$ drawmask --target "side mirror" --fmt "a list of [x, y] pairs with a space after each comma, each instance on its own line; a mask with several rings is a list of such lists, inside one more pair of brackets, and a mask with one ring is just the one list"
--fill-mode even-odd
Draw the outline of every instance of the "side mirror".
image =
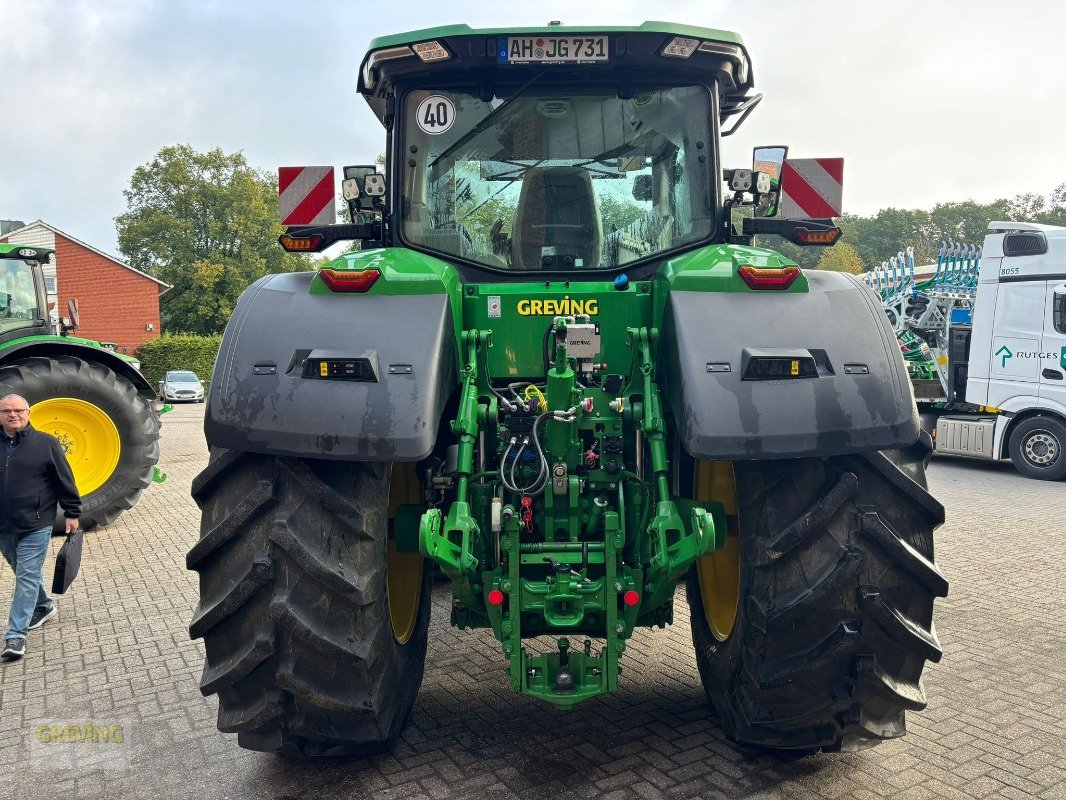
[[754, 211], [754, 215], [760, 217], [774, 217], [778, 212], [778, 207], [782, 166], [787, 156], [788, 146], [761, 146], [753, 149], [753, 170], [769, 177], [769, 188], [764, 192], [760, 190]]
[[11, 295], [0, 291], [0, 314], [5, 314], [9, 312], [11, 303]]
[[202, 379], [200, 379], [199, 382], [201, 385], [205, 385], [205, 381]]
[[384, 204], [384, 198], [386, 186], [384, 176], [377, 172], [377, 167], [372, 165], [344, 166], [344, 179], [342, 183], [342, 194], [348, 206], [353, 224], [357, 219], [357, 215], [363, 212], [373, 212], [381, 210]]
[[637, 175], [634, 180], [632, 192], [635, 200], [640, 201], [652, 201], [653, 197], [652, 184], [652, 176], [646, 174], [642, 175]]

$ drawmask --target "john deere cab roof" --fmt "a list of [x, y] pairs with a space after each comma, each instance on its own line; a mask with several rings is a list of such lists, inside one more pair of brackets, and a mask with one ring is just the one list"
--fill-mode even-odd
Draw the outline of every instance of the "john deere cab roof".
[[16, 243], [0, 243], [0, 259], [13, 259], [36, 260], [44, 263], [55, 250]]
[[431, 76], [432, 83], [468, 83], [482, 87], [483, 93], [490, 96], [496, 84], [519, 85], [543, 72], [548, 79], [614, 82], [624, 86], [682, 77], [697, 81], [719, 81], [723, 117], [735, 112], [753, 83], [751, 63], [741, 38], [736, 33], [681, 24], [649, 21], [637, 26], [548, 26], [516, 28], [473, 29], [466, 25], [436, 27], [373, 39], [361, 66], [357, 88], [383, 123], [388, 109], [386, 99], [397, 81], [419, 80]]

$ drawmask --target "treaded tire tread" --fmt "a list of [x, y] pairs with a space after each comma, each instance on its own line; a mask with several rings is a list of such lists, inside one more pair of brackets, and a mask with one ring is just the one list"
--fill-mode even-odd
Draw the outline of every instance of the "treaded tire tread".
[[218, 694], [218, 728], [237, 735], [241, 747], [300, 756], [369, 755], [392, 747], [405, 726], [421, 683], [428, 635], [430, 597], [429, 570], [424, 568], [421, 600], [414, 632], [405, 645], [395, 642], [386, 597], [386, 514], [390, 473], [380, 465], [288, 458], [213, 449], [210, 463], [193, 482], [193, 496], [202, 510], [201, 539], [188, 553], [187, 566], [200, 574], [200, 602], [190, 626], [191, 637], [204, 639], [206, 658], [200, 689], [205, 695]]
[[[0, 396], [15, 393], [25, 397], [31, 406], [44, 400], [57, 397], [71, 397], [93, 403], [110, 418], [119, 432], [121, 448], [118, 464], [112, 474], [100, 487], [82, 497], [81, 527], [87, 530], [114, 522], [121, 513], [134, 507], [143, 492], [152, 482], [153, 470], [159, 459], [160, 423], [151, 403], [139, 395], [136, 388], [129, 380], [102, 364], [67, 355], [50, 357], [29, 357], [0, 366]], [[56, 518], [55, 530], [62, 530], [62, 512]]]
[[704, 688], [727, 735], [740, 742], [760, 747], [810, 751], [860, 749], [905, 734], [904, 712], [922, 710], [927, 701], [920, 677], [926, 660], [940, 661], [942, 653], [932, 620], [934, 598], [946, 596], [948, 585], [933, 558], [933, 530], [944, 521], [944, 509], [925, 489], [924, 469], [933, 448], [924, 432], [914, 445], [900, 450], [835, 457], [735, 463], [741, 538], [741, 596], [733, 632], [723, 643], [714, 637], [705, 619], [696, 568], [690, 571], [687, 588], [697, 661]]

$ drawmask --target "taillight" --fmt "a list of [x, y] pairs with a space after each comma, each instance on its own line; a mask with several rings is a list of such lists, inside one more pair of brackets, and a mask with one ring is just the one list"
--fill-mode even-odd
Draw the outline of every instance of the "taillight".
[[737, 273], [752, 290], [783, 290], [788, 289], [801, 273], [800, 269], [794, 265], [782, 268], [759, 268], [751, 266], [742, 266]]
[[319, 271], [319, 276], [331, 291], [336, 292], [363, 293], [367, 292], [381, 276], [379, 269], [369, 269], [353, 271], [326, 268]]

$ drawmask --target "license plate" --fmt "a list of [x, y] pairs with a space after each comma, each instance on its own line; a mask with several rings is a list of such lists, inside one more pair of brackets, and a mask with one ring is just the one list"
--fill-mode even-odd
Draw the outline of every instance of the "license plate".
[[544, 63], [549, 64], [588, 63], [605, 62], [609, 60], [607, 36], [538, 36], [534, 37], [511, 37], [501, 38], [498, 56], [499, 63], [522, 64]]

